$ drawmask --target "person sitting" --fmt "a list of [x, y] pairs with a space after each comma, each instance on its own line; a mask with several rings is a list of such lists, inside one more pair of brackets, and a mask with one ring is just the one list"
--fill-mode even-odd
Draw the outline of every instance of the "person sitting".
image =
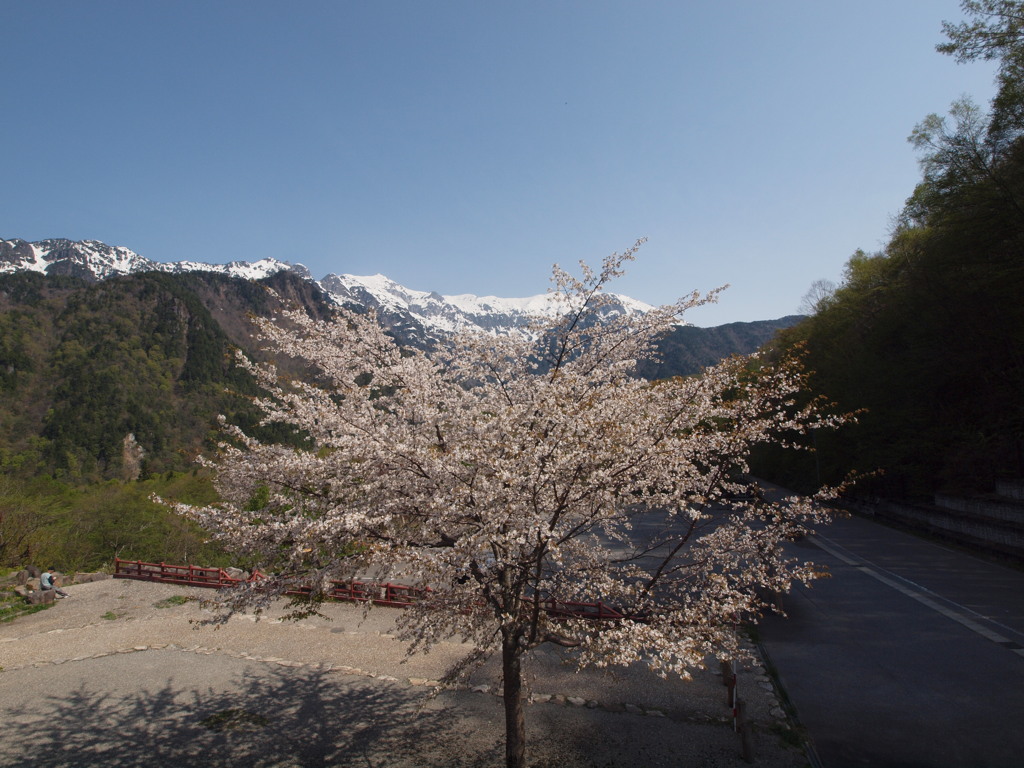
[[68, 596], [68, 594], [54, 584], [54, 578], [56, 569], [51, 567], [43, 572], [40, 577], [40, 586], [42, 591], [55, 590], [57, 598], [64, 598]]

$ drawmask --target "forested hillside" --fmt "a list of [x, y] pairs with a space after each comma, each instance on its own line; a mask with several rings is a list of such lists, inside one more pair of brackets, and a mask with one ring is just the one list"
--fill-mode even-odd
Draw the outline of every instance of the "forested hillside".
[[[172, 470], [192, 469], [193, 459], [206, 442], [218, 412], [243, 423], [250, 418], [246, 397], [256, 393], [250, 378], [234, 365], [233, 347], [252, 347], [250, 314], [268, 314], [277, 304], [262, 284], [205, 273], [178, 275], [146, 273], [89, 284], [73, 279], [20, 273], [0, 276], [0, 468], [22, 478], [43, 474], [75, 481], [130, 480]], [[300, 300], [319, 314], [328, 311], [323, 297], [310, 293], [309, 283], [284, 273], [269, 279], [285, 296]]]
[[752, 353], [773, 339], [776, 333], [797, 323], [803, 316], [791, 315], [779, 319], [750, 322], [736, 322], [708, 328], [689, 326], [678, 326], [657, 344], [661, 359], [655, 363], [646, 363], [641, 366], [640, 373], [647, 378], [652, 379], [692, 375], [707, 367], [715, 365], [730, 355]]
[[814, 295], [815, 314], [780, 335], [779, 349], [805, 345], [814, 391], [837, 401], [843, 410], [865, 409], [858, 426], [817, 438], [818, 456], [775, 466], [789, 482], [813, 481], [818, 473], [833, 481], [851, 467], [863, 471], [879, 469], [884, 473], [860, 485], [860, 492], [907, 498], [926, 498], [936, 490], [988, 491], [998, 477], [1024, 477], [1024, 101], [1024, 39], [1018, 19], [1021, 3], [999, 4], [984, 2], [977, 24], [946, 27], [950, 41], [939, 48], [963, 61], [992, 57], [1000, 62], [998, 93], [988, 112], [964, 99], [955, 103], [947, 117], [928, 116], [909, 138], [921, 154], [922, 180], [906, 203], [886, 248], [876, 253], [856, 252], [849, 260], [841, 285]]
[[0, 566], [55, 564], [64, 570], [104, 567], [115, 557], [219, 563], [223, 555], [199, 530], [151, 500], [152, 494], [200, 503], [214, 500], [211, 484], [196, 469], [195, 456], [214, 447], [216, 417], [219, 413], [251, 429], [255, 414], [249, 399], [259, 392], [251, 378], [234, 364], [234, 349], [238, 346], [259, 357], [251, 341], [252, 315], [267, 315], [282, 304], [267, 288], [321, 318], [330, 310], [324, 295], [311, 283], [285, 271], [259, 283], [210, 273], [145, 273], [93, 283], [74, 278], [25, 273], [0, 276]]

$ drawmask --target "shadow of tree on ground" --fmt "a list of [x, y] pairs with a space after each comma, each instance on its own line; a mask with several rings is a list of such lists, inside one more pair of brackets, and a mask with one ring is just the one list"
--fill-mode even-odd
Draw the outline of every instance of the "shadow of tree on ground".
[[[499, 697], [473, 692], [444, 692], [433, 698], [423, 687], [302, 667], [287, 667], [224, 656], [152, 650], [0, 672], [0, 768], [129, 768], [236, 768], [487, 768], [504, 763], [504, 717]], [[535, 768], [605, 768], [668, 765], [741, 766], [738, 740], [727, 723], [695, 723], [679, 717], [650, 717], [550, 703], [527, 707], [528, 764]], [[758, 735], [759, 763], [767, 768], [791, 768], [804, 763], [801, 753], [772, 749], [768, 733]]]
[[429, 699], [422, 690], [315, 670], [266, 668], [257, 674], [247, 671], [233, 679], [230, 691], [187, 691], [170, 679], [156, 691], [143, 689], [123, 694], [109, 692], [110, 686], [82, 683], [65, 695], [44, 694], [27, 705], [5, 711], [0, 729], [4, 745], [0, 765], [54, 768], [93, 766], [203, 766], [222, 767], [348, 766], [370, 768], [405, 766], [493, 765], [501, 761], [501, 743], [474, 750], [455, 735], [457, 715], [438, 701]]

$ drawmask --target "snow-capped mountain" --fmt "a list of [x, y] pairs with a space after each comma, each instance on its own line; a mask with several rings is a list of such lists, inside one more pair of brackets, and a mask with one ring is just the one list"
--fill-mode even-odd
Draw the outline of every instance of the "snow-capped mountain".
[[[375, 310], [387, 326], [408, 334], [433, 336], [466, 330], [481, 329], [497, 335], [523, 332], [532, 318], [557, 316], [560, 310], [557, 297], [551, 293], [523, 298], [478, 297], [470, 294], [443, 296], [438, 293], [408, 289], [382, 275], [362, 276], [331, 274], [316, 282], [305, 266], [272, 259], [249, 262], [239, 261], [223, 264], [186, 261], [163, 263], [147, 259], [125, 247], [107, 245], [98, 241], [74, 241], [59, 239], [30, 242], [16, 240], [0, 240], [0, 273], [27, 271], [74, 276], [89, 280], [101, 280], [120, 275], [151, 271], [178, 273], [193, 271], [206, 271], [255, 280], [288, 270], [316, 283], [339, 305], [353, 305]], [[643, 313], [652, 309], [649, 305], [615, 294], [607, 294], [612, 301], [606, 309], [608, 313]]]
[[33, 243], [17, 240], [0, 240], [0, 273], [20, 271], [32, 271], [50, 274], [59, 274], [77, 276], [86, 279], [102, 279], [115, 275], [156, 269], [154, 263], [123, 247], [114, 247], [95, 241], [76, 242], [62, 239], [53, 239]]
[[[500, 335], [524, 330], [531, 320], [540, 317], [555, 317], [563, 310], [555, 294], [544, 294], [523, 298], [479, 297], [471, 294], [449, 295], [407, 289], [383, 275], [361, 276], [329, 274], [319, 284], [339, 304], [353, 303], [375, 309], [388, 322], [390, 318], [407, 315], [425, 327], [434, 331], [451, 332], [479, 329]], [[643, 313], [653, 308], [648, 305], [616, 294], [608, 294], [613, 300], [608, 309], [608, 313]]]
[[32, 271], [55, 275], [68, 275], [90, 280], [101, 280], [118, 275], [150, 271], [178, 273], [192, 271], [209, 271], [249, 279], [260, 279], [286, 269], [299, 272], [304, 277], [311, 277], [305, 267], [271, 259], [264, 259], [252, 263], [239, 261], [226, 264], [212, 264], [188, 261], [165, 263], [152, 261], [123, 246], [111, 246], [95, 240], [73, 241], [62, 239], [52, 239], [36, 242], [16, 240], [0, 240], [0, 274], [21, 271]]

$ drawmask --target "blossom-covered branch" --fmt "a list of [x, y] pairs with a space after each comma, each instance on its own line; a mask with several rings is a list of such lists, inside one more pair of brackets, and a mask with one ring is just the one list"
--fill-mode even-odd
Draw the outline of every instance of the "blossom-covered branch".
[[[454, 636], [502, 653], [510, 766], [523, 764], [521, 658], [542, 641], [577, 647], [581, 663], [601, 666], [645, 660], [657, 673], [685, 675], [711, 655], [737, 656], [734, 621], [765, 610], [764, 593], [816, 578], [815, 566], [786, 559], [781, 544], [826, 518], [813, 498], [770, 502], [746, 480], [751, 449], [765, 443], [789, 443], [809, 429], [835, 426], [843, 420], [798, 403], [804, 377], [793, 360], [772, 368], [737, 357], [694, 377], [650, 382], [635, 376], [637, 362], [653, 356], [656, 342], [689, 309], [714, 298], [695, 295], [645, 315], [610, 315], [602, 291], [634, 255], [638, 245], [578, 279], [556, 268], [555, 287], [565, 310], [560, 320], [535, 325], [531, 336], [463, 335], [433, 354], [399, 348], [372, 316], [340, 310], [334, 322], [316, 322], [299, 311], [260, 326], [269, 351], [305, 362], [309, 374], [301, 381], [282, 381], [275, 368], [242, 361], [269, 394], [259, 401], [266, 422], [290, 424], [306, 438], [300, 447], [265, 444], [233, 428], [214, 461], [221, 504], [180, 510], [203, 524], [222, 542], [259, 559], [262, 569], [282, 576], [269, 585], [279, 592], [298, 581], [311, 587], [314, 602], [336, 580], [368, 573], [432, 589], [428, 597], [402, 615], [401, 632], [415, 650]], [[603, 622], [551, 616], [541, 607], [549, 600], [614, 604], [624, 618]], [[634, 524], [653, 515], [663, 523], [655, 538], [636, 536]]]

